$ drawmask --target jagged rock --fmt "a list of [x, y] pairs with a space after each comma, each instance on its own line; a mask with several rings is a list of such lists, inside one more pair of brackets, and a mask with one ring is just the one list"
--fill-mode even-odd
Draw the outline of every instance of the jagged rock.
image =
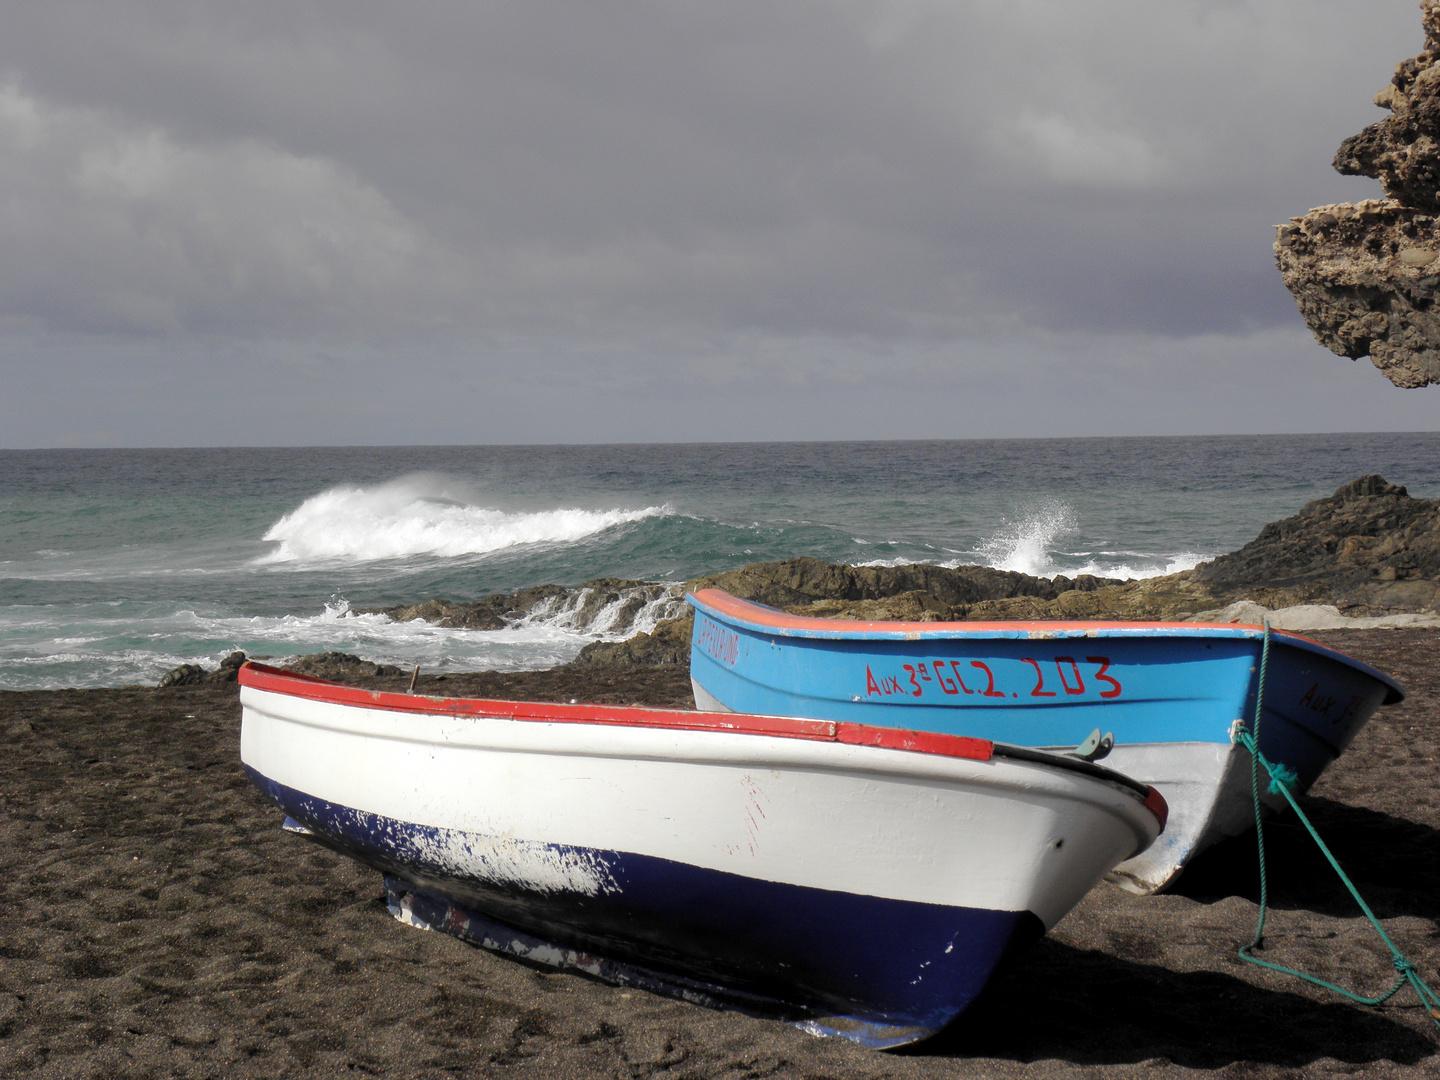
[[209, 671], [200, 665], [186, 663], [173, 668], [163, 676], [157, 685], [158, 688], [164, 688], [199, 684], [205, 682]]
[[408, 674], [398, 666], [377, 664], [363, 660], [356, 655], [337, 652], [303, 655], [284, 664], [287, 670], [316, 677], [340, 681], [357, 678], [394, 677]]
[[206, 682], [233, 682], [237, 680], [239, 668], [243, 665], [247, 658], [243, 651], [235, 651], [222, 660], [217, 670], [208, 674]]
[[546, 585], [510, 594], [494, 594], [473, 602], [463, 603], [440, 599], [433, 599], [412, 605], [404, 605], [381, 609], [359, 609], [356, 614], [383, 614], [396, 621], [420, 620], [447, 628], [482, 630], [501, 629], [517, 621], [544, 603], [553, 603], [571, 591], [560, 586]]
[[228, 655], [215, 670], [209, 670], [198, 664], [183, 664], [171, 670], [157, 684], [157, 688], [213, 683], [233, 682], [237, 680], [239, 667], [246, 661], [246, 653], [237, 650]]
[[1085, 575], [1075, 581], [1060, 575], [1050, 579], [980, 566], [949, 568], [925, 564], [915, 564], [885, 567], [836, 565], [804, 557], [775, 563], [759, 563], [686, 582], [686, 592], [709, 587], [721, 588], [735, 596], [787, 610], [818, 601], [851, 601], [884, 600], [907, 594], [924, 594], [939, 603], [924, 608], [943, 618], [962, 617], [971, 605], [989, 600], [1020, 596], [1054, 599], [1064, 592], [1078, 589], [1089, 591], [1117, 582]]
[[567, 620], [578, 628], [591, 628], [602, 614], [606, 624], [595, 628], [603, 632], [624, 633], [633, 626], [637, 615], [651, 603], [672, 593], [672, 587], [656, 583], [622, 579], [605, 578], [588, 581], [575, 588], [553, 585], [544, 585], [512, 593], [493, 594], [476, 601], [465, 603], [439, 599], [381, 609], [362, 609], [355, 614], [383, 614], [396, 621], [422, 620], [441, 627], [480, 630], [502, 629], [526, 618], [565, 609]]
[[1440, 0], [1425, 0], [1421, 5], [1426, 51], [1398, 65], [1391, 83], [1375, 97], [1375, 103], [1392, 111], [1389, 116], [1342, 142], [1333, 165], [1342, 174], [1379, 178], [1388, 198], [1318, 207], [1278, 228], [1274, 251], [1282, 277], [1317, 340], [1336, 354], [1354, 359], [1368, 355], [1385, 376], [1398, 386], [1413, 388], [1440, 382], [1440, 321], [1432, 312], [1440, 287], [1440, 62]]
[[613, 642], [593, 642], [582, 649], [580, 653], [567, 667], [584, 668], [608, 668], [629, 666], [650, 667], [681, 665], [688, 668], [693, 617], [691, 613], [678, 618], [663, 621], [651, 632], [642, 632], [624, 640]]
[[1440, 224], [1434, 214], [1385, 200], [1319, 207], [1279, 228], [1274, 252], [1285, 283], [1317, 341], [1338, 355], [1354, 359], [1366, 356], [1397, 386], [1415, 388], [1440, 382], [1440, 311], [1433, 306], [1440, 291]]
[[1398, 63], [1390, 83], [1374, 97], [1376, 105], [1390, 110], [1390, 115], [1343, 141], [1333, 162], [1335, 169], [1342, 174], [1379, 178], [1387, 196], [1402, 205], [1440, 213], [1440, 89], [1440, 0], [1423, 0], [1420, 6], [1426, 46], [1418, 56]]
[[1271, 607], [1323, 601], [1333, 603], [1342, 610], [1364, 608], [1366, 614], [1433, 609], [1440, 601], [1440, 502], [1412, 498], [1405, 489], [1373, 474], [1342, 486], [1330, 497], [1308, 503], [1295, 516], [1266, 525], [1255, 539], [1237, 551], [1195, 568], [1193, 579], [1220, 595], [1243, 589]]
[[[625, 597], [656, 599], [712, 586], [799, 615], [864, 620], [1005, 620], [1094, 619], [1138, 621], [1215, 617], [1227, 606], [1243, 600], [1275, 609], [1318, 603], [1332, 605], [1349, 617], [1367, 618], [1404, 613], [1434, 613], [1440, 606], [1440, 501], [1413, 499], [1405, 489], [1372, 474], [1342, 486], [1332, 496], [1307, 503], [1295, 516], [1268, 525], [1241, 550], [1176, 574], [1130, 582], [1089, 576], [1042, 578], [977, 566], [950, 568], [922, 564], [887, 567], [855, 567], [806, 558], [756, 564], [690, 581], [682, 587], [608, 579], [588, 583], [579, 590], [551, 586], [458, 606], [512, 610], [515, 596], [557, 597], [591, 623], [595, 612]], [[621, 641], [589, 643], [567, 668], [664, 667], [688, 664], [692, 617], [689, 612]], [[444, 610], [443, 606], [417, 605], [407, 610], [437, 612]]]

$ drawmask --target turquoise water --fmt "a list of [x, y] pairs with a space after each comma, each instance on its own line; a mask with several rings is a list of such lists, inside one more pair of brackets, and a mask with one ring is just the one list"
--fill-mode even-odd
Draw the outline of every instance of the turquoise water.
[[464, 600], [538, 584], [616, 577], [675, 582], [752, 562], [804, 555], [846, 563], [980, 563], [1047, 576], [1083, 572], [1130, 578], [1171, 572], [1243, 545], [1265, 524], [1361, 475], [1377, 472], [1421, 497], [1440, 498], [1440, 433], [1297, 436], [780, 444], [0, 451], [0, 689], [149, 683], [182, 661], [213, 664], [231, 650], [278, 656], [335, 649], [430, 670], [551, 666], [607, 632], [604, 625], [577, 626], [560, 610], [495, 633], [453, 631], [352, 612], [439, 597]]

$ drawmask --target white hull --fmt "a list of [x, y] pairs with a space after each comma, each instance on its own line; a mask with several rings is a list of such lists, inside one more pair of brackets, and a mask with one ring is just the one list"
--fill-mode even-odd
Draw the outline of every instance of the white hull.
[[1048, 929], [1110, 868], [1152, 842], [1155, 820], [1133, 796], [1082, 776], [998, 758], [983, 762], [878, 748], [717, 732], [514, 722], [504, 718], [417, 716], [302, 699], [245, 688], [241, 759], [264, 777], [327, 801], [395, 821], [422, 824], [466, 838], [432, 853], [450, 870], [510, 887], [598, 894], [611, 887], [603, 872], [552, 850], [625, 850], [708, 869], [819, 889], [867, 893], [888, 899], [1034, 913]]
[[436, 919], [462, 936], [521, 955], [602, 973], [637, 964], [636, 985], [674, 984], [722, 991], [802, 1010], [807, 1028], [886, 1047], [925, 1037], [958, 1016], [1012, 949], [1056, 923], [1111, 867], [1150, 844], [1163, 823], [1164, 800], [1114, 773], [988, 742], [785, 718], [433, 699], [356, 691], [253, 666], [241, 671], [242, 759], [253, 781], [316, 839], [385, 872], [395, 909], [417, 925]]

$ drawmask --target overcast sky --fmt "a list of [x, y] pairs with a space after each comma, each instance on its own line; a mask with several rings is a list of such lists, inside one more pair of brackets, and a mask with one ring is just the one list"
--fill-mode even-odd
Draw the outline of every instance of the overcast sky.
[[591, 442], [1401, 430], [1440, 429], [1440, 388], [1396, 390], [1368, 362], [1339, 359], [1312, 340], [1272, 262], [1273, 226], [1322, 203], [1381, 196], [1377, 181], [1337, 176], [1329, 165], [1339, 141], [1385, 115], [1370, 99], [1423, 43], [1417, 0], [944, 0], [507, 3], [219, 2], [9, 3], [0, 54], [0, 446]]

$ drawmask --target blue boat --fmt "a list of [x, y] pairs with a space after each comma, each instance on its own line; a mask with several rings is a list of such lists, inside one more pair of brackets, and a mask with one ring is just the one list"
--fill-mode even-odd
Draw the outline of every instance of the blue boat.
[[[1107, 765], [1161, 791], [1171, 809], [1166, 831], [1148, 850], [1118, 866], [1110, 877], [1133, 892], [1152, 893], [1171, 883], [1194, 854], [1253, 825], [1249, 754], [1231, 740], [1236, 724], [1253, 719], [1265, 632], [1263, 627], [1237, 624], [1085, 622], [881, 622], [797, 617], [708, 588], [687, 597], [695, 611], [690, 672], [698, 709], [826, 719], [982, 738], [1037, 748], [1075, 748], [1097, 730], [1114, 735]], [[1260, 750], [1295, 776], [1293, 789], [1303, 793], [1342, 752], [1379, 706], [1402, 701], [1405, 692], [1393, 679], [1366, 664], [1293, 633], [1272, 631], [1260, 729]], [[1272, 809], [1284, 807], [1281, 795], [1264, 793]]]

